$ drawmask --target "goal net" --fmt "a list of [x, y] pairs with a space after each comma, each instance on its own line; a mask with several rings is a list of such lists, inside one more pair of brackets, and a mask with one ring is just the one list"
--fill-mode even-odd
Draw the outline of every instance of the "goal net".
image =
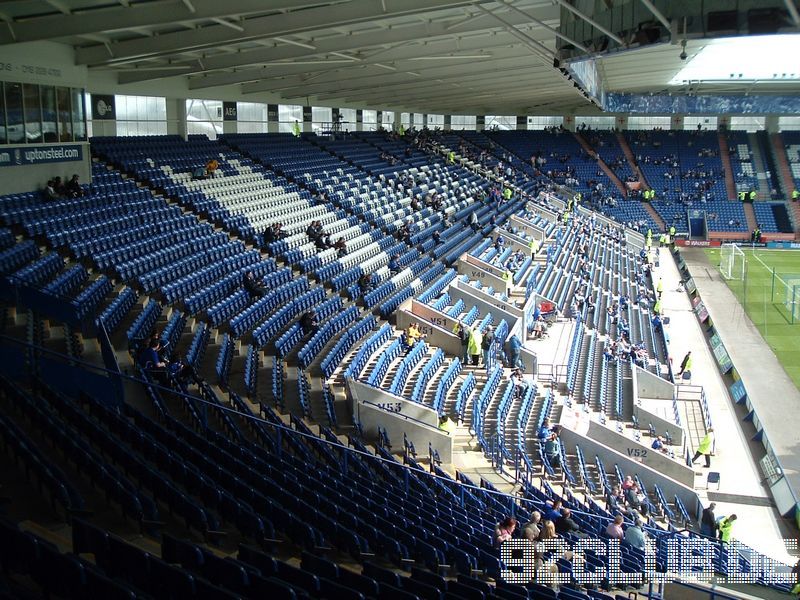
[[746, 263], [745, 255], [739, 246], [732, 244], [724, 244], [721, 246], [720, 259], [720, 269], [722, 276], [729, 280], [744, 280]]
[[777, 277], [775, 287], [783, 291], [783, 304], [786, 311], [789, 323], [793, 324], [800, 321], [800, 277], [793, 275], [785, 278]]

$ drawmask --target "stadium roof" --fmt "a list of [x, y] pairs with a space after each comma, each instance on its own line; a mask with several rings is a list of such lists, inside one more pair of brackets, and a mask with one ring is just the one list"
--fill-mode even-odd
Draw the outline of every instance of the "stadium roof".
[[[182, 84], [188, 97], [236, 94], [242, 100], [338, 106], [357, 106], [444, 113], [541, 114], [592, 109], [582, 94], [553, 63], [562, 0], [353, 0], [345, 1], [269, 0], [13, 0], [0, 3], [0, 44], [46, 40], [65, 43], [75, 48], [76, 63], [88, 66], [91, 74], [115, 77], [128, 90], [165, 80]], [[686, 63], [680, 59], [680, 45], [661, 44], [611, 55], [598, 62], [607, 91], [664, 91]], [[725, 91], [752, 91], [752, 82], [726, 85]], [[690, 40], [688, 52], [696, 52], [706, 42]]]

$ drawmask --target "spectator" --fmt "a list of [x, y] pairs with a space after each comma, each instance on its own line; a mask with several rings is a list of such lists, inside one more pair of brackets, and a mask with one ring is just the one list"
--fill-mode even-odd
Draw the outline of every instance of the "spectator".
[[471, 333], [469, 327], [465, 327], [462, 322], [458, 322], [454, 328], [454, 332], [459, 338], [462, 350], [462, 362], [464, 366], [469, 365], [469, 354], [468, 350]]
[[455, 430], [456, 424], [445, 414], [440, 416], [439, 422], [438, 429], [452, 435]]
[[710, 537], [716, 537], [717, 527], [716, 517], [715, 516], [714, 511], [716, 504], [712, 502], [702, 512], [700, 526], [700, 533]]
[[472, 231], [477, 232], [480, 228], [478, 219], [476, 214], [474, 211], [470, 213], [469, 222], [469, 226], [474, 230]]
[[192, 179], [196, 180], [205, 179], [206, 177], [206, 169], [202, 166], [198, 166], [192, 170]]
[[632, 526], [630, 526], [625, 530], [624, 539], [633, 547], [643, 551], [646, 546], [646, 537], [642, 527], [643, 527], [643, 523], [641, 519], [637, 518]]
[[304, 334], [306, 335], [311, 334], [315, 334], [318, 330], [319, 325], [316, 312], [312, 307], [312, 309], [303, 314], [300, 319], [300, 324]]
[[205, 166], [205, 172], [207, 177], [214, 177], [216, 172], [219, 167], [219, 164], [217, 160], [213, 158], [207, 162]]
[[267, 246], [277, 240], [275, 233], [274, 225], [270, 225], [265, 229], [263, 236], [263, 241], [265, 249], [267, 249]]
[[549, 437], [551, 432], [549, 419], [545, 418], [542, 423], [537, 432], [537, 437], [538, 441], [542, 443], [546, 441]]
[[374, 289], [374, 284], [373, 277], [372, 273], [367, 273], [362, 274], [359, 279], [358, 283], [362, 296], [370, 292]]
[[60, 195], [55, 191], [55, 185], [53, 180], [48, 180], [45, 187], [43, 191], [43, 199], [46, 201], [50, 201], [59, 199]]
[[488, 368], [492, 362], [492, 354], [495, 338], [493, 326], [488, 326], [485, 333], [482, 337], [481, 346], [484, 365]]
[[538, 539], [540, 541], [542, 541], [550, 539], [554, 539], [558, 537], [553, 520], [548, 519], [543, 522], [540, 533]]
[[617, 515], [614, 520], [615, 521], [609, 523], [606, 529], [606, 533], [610, 538], [615, 539], [622, 540], [624, 537], [624, 533], [622, 525], [624, 520], [622, 515]]
[[625, 505], [626, 502], [624, 493], [619, 485], [615, 485], [610, 493], [607, 493], [607, 510], [610, 512], [627, 512]]
[[343, 258], [347, 253], [346, 243], [343, 237], [339, 237], [333, 246], [335, 250], [336, 248], [338, 258]]
[[523, 374], [521, 370], [517, 368], [512, 371], [510, 375], [510, 379], [514, 386], [514, 390], [515, 398], [520, 399], [524, 397], [528, 390], [528, 384], [525, 380]]
[[266, 290], [258, 281], [255, 277], [252, 271], [247, 271], [243, 279], [243, 286], [250, 296], [251, 299], [262, 298], [266, 295]]
[[67, 196], [67, 191], [66, 187], [62, 181], [61, 176], [56, 176], [53, 181], [54, 186], [53, 186], [56, 193], [59, 197]]
[[637, 484], [634, 483], [632, 487], [626, 488], [628, 489], [623, 488], [625, 496], [626, 502], [630, 507], [637, 510], [641, 507], [642, 501], [644, 498], [642, 494], [640, 494], [640, 490]]
[[555, 500], [549, 508], [545, 512], [543, 516], [545, 519], [550, 521], [554, 523], [561, 517], [562, 513], [562, 504], [560, 500]]
[[544, 318], [540, 315], [535, 321], [533, 327], [534, 339], [540, 339], [543, 337], [545, 328]]
[[524, 367], [520, 358], [522, 343], [516, 335], [512, 335], [509, 341], [510, 356], [509, 367], [512, 368], [517, 368]]
[[551, 433], [544, 446], [544, 454], [552, 468], [559, 467], [561, 462], [561, 445], [557, 432], [551, 432]]
[[662, 436], [658, 435], [654, 440], [651, 446], [652, 449], [659, 451], [663, 453], [668, 453], [668, 449], [664, 443]]
[[571, 534], [580, 537], [586, 537], [586, 534], [580, 531], [580, 528], [571, 516], [571, 509], [565, 508], [562, 512], [561, 516], [555, 523], [556, 532], [560, 535]]
[[540, 527], [541, 517], [541, 513], [538, 511], [534, 511], [531, 515], [531, 520], [523, 527], [522, 532], [523, 537], [533, 542], [539, 537], [541, 529]]
[[401, 269], [399, 262], [400, 254], [394, 254], [390, 259], [388, 265], [391, 274], [394, 275], [398, 273]]
[[67, 195], [73, 198], [82, 197], [84, 193], [79, 181], [79, 175], [74, 173], [72, 177], [66, 185]]
[[692, 459], [692, 464], [694, 464], [701, 455], [705, 457], [705, 468], [710, 468], [711, 464], [711, 455], [714, 438], [714, 428], [709, 428], [707, 433], [701, 441]]
[[495, 547], [499, 547], [502, 543], [511, 539], [518, 523], [515, 518], [507, 517], [497, 525], [495, 529], [493, 542]]

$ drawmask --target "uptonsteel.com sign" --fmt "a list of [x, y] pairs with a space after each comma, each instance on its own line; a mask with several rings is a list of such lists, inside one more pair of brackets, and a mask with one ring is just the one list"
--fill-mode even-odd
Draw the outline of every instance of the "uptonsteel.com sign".
[[71, 162], [83, 160], [83, 148], [79, 145], [51, 145], [49, 146], [36, 146], [4, 147], [0, 148], [0, 167], [30, 165], [58, 162]]

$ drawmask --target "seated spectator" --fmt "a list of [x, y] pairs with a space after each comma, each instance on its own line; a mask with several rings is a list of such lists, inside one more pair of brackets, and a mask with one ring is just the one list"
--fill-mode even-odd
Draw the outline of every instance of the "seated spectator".
[[545, 519], [550, 521], [554, 523], [561, 517], [562, 513], [562, 504], [560, 500], [555, 500], [545, 512], [543, 516]]
[[263, 236], [263, 242], [265, 247], [277, 240], [275, 233], [274, 225], [270, 225], [265, 229]]
[[50, 201], [59, 199], [60, 195], [55, 191], [55, 185], [53, 180], [48, 180], [42, 194], [45, 201]]
[[551, 431], [549, 419], [545, 418], [537, 432], [537, 440], [543, 443], [549, 438]]
[[83, 196], [84, 192], [80, 184], [78, 174], [73, 174], [72, 178], [68, 181], [66, 185], [67, 195], [70, 197], [75, 198]]
[[553, 520], [548, 519], [543, 522], [539, 536], [537, 540], [541, 541], [558, 538], [558, 535], [555, 528], [555, 525]]
[[557, 533], [561, 535], [570, 534], [579, 537], [587, 537], [587, 534], [580, 531], [580, 527], [578, 525], [571, 517], [571, 513], [570, 509], [566, 508], [562, 511], [562, 515], [555, 523], [555, 528]]
[[192, 169], [192, 179], [196, 180], [205, 179], [206, 177], [206, 172], [205, 167], [200, 166]]
[[630, 526], [625, 530], [624, 539], [633, 547], [643, 551], [646, 546], [646, 536], [643, 530], [643, 524], [642, 520], [637, 518], [635, 521], [634, 525]]
[[668, 453], [668, 449], [663, 440], [662, 436], [658, 435], [653, 441], [651, 448], [655, 450], [659, 451], [663, 453]]
[[612, 489], [612, 491], [607, 493], [607, 510], [610, 512], [627, 512], [625, 506], [625, 497], [623, 492], [619, 485], [615, 485]]
[[215, 173], [219, 167], [219, 163], [216, 159], [212, 159], [206, 163], [205, 168], [206, 175], [209, 177], [215, 176]]
[[286, 238], [289, 234], [282, 229], [283, 225], [282, 223], [276, 223], [274, 226], [274, 230], [277, 241]]
[[305, 335], [311, 334], [315, 334], [318, 330], [319, 325], [317, 316], [316, 312], [313, 308], [302, 315], [299, 322], [303, 331]]
[[149, 373], [155, 381], [162, 385], [169, 385], [172, 380], [185, 384], [194, 374], [193, 369], [180, 361], [170, 362], [161, 358], [160, 353], [163, 349], [160, 339], [154, 336], [150, 340], [147, 346], [140, 354], [138, 358], [139, 365]]
[[339, 237], [333, 246], [335, 250], [336, 248], [338, 258], [342, 258], [347, 254], [347, 250], [346, 243], [343, 237]]
[[516, 519], [509, 517], [507, 517], [496, 526], [495, 530], [493, 543], [495, 547], [499, 547], [504, 542], [512, 539], [517, 523]]
[[622, 515], [617, 515], [614, 520], [615, 521], [609, 523], [607, 527], [605, 532], [610, 538], [615, 539], [622, 540], [624, 537], [624, 533], [622, 525], [624, 520]]
[[522, 532], [523, 537], [531, 542], [535, 541], [539, 537], [541, 529], [540, 530], [540, 525], [542, 514], [538, 511], [534, 511], [531, 515], [530, 521], [523, 527]]
[[635, 482], [633, 486], [625, 490], [625, 495], [626, 501], [629, 506], [634, 509], [639, 510], [643, 503], [645, 499], [644, 494], [642, 494], [637, 484]]
[[515, 398], [522, 399], [528, 391], [529, 384], [525, 380], [521, 369], [517, 368], [512, 371], [510, 375], [510, 380], [514, 386], [514, 392]]
[[251, 299], [262, 298], [266, 295], [266, 290], [255, 277], [252, 271], [248, 271], [243, 278], [243, 286], [250, 296]]
[[60, 176], [56, 176], [53, 181], [54, 185], [54, 189], [56, 193], [59, 197], [63, 197], [67, 195], [67, 191], [66, 187], [62, 181], [62, 179]]
[[358, 283], [362, 296], [370, 292], [374, 289], [374, 282], [372, 273], [363, 273], [359, 279]]
[[400, 254], [395, 254], [389, 259], [388, 267], [392, 275], [397, 274], [401, 269], [399, 262]]
[[632, 477], [633, 476], [627, 475], [624, 480], [621, 486], [623, 491], [626, 491], [631, 488], [635, 486], [635, 483]]

